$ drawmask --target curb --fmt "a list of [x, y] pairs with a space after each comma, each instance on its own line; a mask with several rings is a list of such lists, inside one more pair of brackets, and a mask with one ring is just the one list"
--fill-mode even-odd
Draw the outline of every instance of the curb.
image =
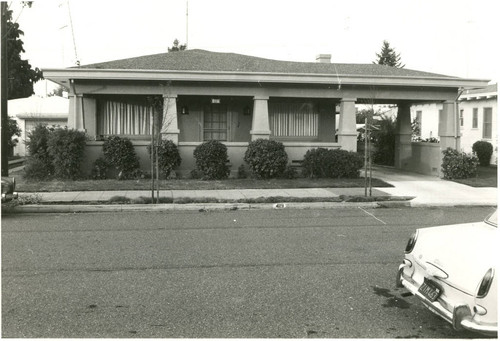
[[[271, 204], [272, 203], [253, 204], [235, 203], [215, 204], [217, 203], [197, 204], [136, 204], [100, 205], [28, 205], [18, 206], [3, 210], [6, 213], [61, 213], [106, 212], [136, 212], [134, 211], [149, 212], [180, 211], [196, 211], [200, 212], [215, 211], [223, 211], [252, 210], [256, 209], [263, 210], [269, 210], [274, 209], [278, 210], [297, 209], [325, 209], [348, 208], [356, 208], [360, 207], [369, 208], [374, 208], [381, 207], [379, 202], [327, 202], [299, 203], [295, 202], [293, 203]], [[400, 207], [409, 206], [405, 202], [392, 202], [396, 208], [398, 203], [400, 203]]]
[[385, 201], [363, 202], [310, 202], [270, 203], [208, 203], [204, 204], [200, 203], [192, 204], [123, 204], [101, 205], [76, 205], [72, 204], [52, 205], [25, 205], [2, 209], [2, 214], [41, 213], [74, 213], [107, 212], [157, 212], [180, 211], [196, 211], [200, 212], [217, 211], [258, 210], [268, 210], [275, 209], [279, 210], [296, 209], [329, 209], [352, 208], [425, 208], [452, 207], [496, 207], [498, 203], [485, 202], [439, 203], [434, 204], [413, 202], [410, 199], [405, 201]]

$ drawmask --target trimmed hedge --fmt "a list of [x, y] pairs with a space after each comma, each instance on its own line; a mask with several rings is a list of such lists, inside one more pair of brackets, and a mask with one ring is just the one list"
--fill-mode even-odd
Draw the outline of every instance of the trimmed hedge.
[[197, 146], [193, 153], [196, 162], [197, 170], [191, 174], [193, 175], [200, 172], [203, 174], [202, 179], [209, 180], [216, 180], [225, 179], [229, 176], [230, 170], [227, 164], [228, 155], [227, 152], [227, 147], [219, 141], [215, 140], [209, 140]]
[[85, 133], [73, 129], [63, 128], [49, 128], [44, 125], [37, 125], [28, 135], [26, 145], [30, 154], [27, 159], [25, 169], [25, 176], [30, 179], [44, 180], [54, 177], [61, 179], [76, 179], [80, 177], [80, 170], [83, 159], [86, 139]]
[[360, 170], [363, 166], [364, 162], [362, 157], [357, 153], [339, 149], [316, 148], [307, 151], [302, 162], [303, 171], [302, 172], [304, 177], [329, 178], [357, 178], [360, 174]]
[[[181, 162], [181, 158], [177, 146], [173, 141], [169, 140], [162, 140], [158, 147], [158, 164], [160, 169], [164, 174], [167, 179], [174, 168], [180, 166]], [[151, 145], [147, 146], [148, 152], [151, 158]]]
[[62, 179], [76, 179], [80, 177], [81, 168], [81, 164], [83, 160], [86, 140], [86, 136], [84, 132], [66, 128], [58, 128], [50, 133], [47, 145], [48, 152], [51, 157], [54, 168], [54, 177]]
[[477, 168], [479, 164], [479, 160], [475, 155], [457, 151], [457, 150], [451, 148], [447, 148], [443, 153], [442, 168], [443, 177], [446, 179], [463, 179], [473, 177], [477, 175]]
[[48, 151], [48, 140], [53, 128], [49, 128], [45, 125], [41, 124], [37, 124], [31, 131], [27, 133], [27, 138], [25, 142], [26, 147], [29, 154], [26, 161], [25, 169], [25, 176], [30, 179], [42, 180], [51, 177], [54, 172], [52, 161]]
[[489, 166], [491, 157], [493, 152], [493, 148], [492, 144], [486, 141], [477, 141], [473, 144], [472, 148], [473, 152], [478, 156], [479, 162], [481, 166]]
[[244, 160], [249, 166], [252, 173], [258, 178], [266, 179], [278, 177], [282, 175], [286, 169], [288, 162], [288, 156], [282, 143], [278, 141], [263, 139], [258, 139], [249, 143], [248, 147], [245, 153]]
[[130, 139], [117, 136], [111, 136], [106, 139], [103, 145], [103, 153], [107, 162], [111, 167], [115, 168], [118, 173], [118, 179], [134, 178], [140, 170], [139, 160], [137, 156], [133, 145]]

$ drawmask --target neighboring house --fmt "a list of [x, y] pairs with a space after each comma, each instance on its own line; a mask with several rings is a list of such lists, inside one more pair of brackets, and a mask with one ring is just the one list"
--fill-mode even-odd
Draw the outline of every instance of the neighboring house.
[[[497, 128], [497, 123], [498, 93], [497, 84], [491, 84], [483, 88], [464, 90], [460, 95], [458, 101], [458, 116], [455, 124], [459, 127], [461, 141], [460, 150], [468, 153], [472, 153], [472, 145], [477, 141], [485, 141], [490, 142], [493, 146], [494, 150], [490, 163], [497, 164], [498, 133]], [[432, 137], [439, 138], [438, 132], [439, 128], [439, 116], [442, 109], [442, 104], [434, 103], [429, 103], [425, 104], [415, 105], [411, 107], [412, 118], [420, 127], [420, 137], [424, 140]]]
[[49, 126], [67, 126], [68, 122], [69, 99], [57, 96], [46, 97], [30, 96], [32, 97], [10, 100], [8, 102], [8, 112], [10, 117], [15, 118], [22, 132], [18, 145], [14, 149], [14, 155], [25, 156], [26, 152], [25, 141], [28, 133], [34, 128], [36, 124], [45, 124]]
[[[487, 80], [465, 79], [406, 69], [402, 69], [375, 64], [335, 64], [330, 62], [331, 55], [319, 55], [316, 62], [306, 63], [273, 60], [231, 53], [219, 53], [201, 50], [187, 50], [125, 59], [64, 69], [44, 69], [44, 77], [70, 89], [68, 126], [86, 132], [89, 138], [84, 166], [88, 172], [97, 158], [102, 155], [103, 140], [108, 136], [115, 135], [131, 138], [144, 170], [150, 169], [147, 150], [151, 137], [153, 122], [157, 123], [154, 132], [161, 133], [162, 138], [174, 141], [178, 146], [182, 159], [178, 172], [185, 175], [195, 168], [193, 153], [196, 146], [210, 139], [222, 141], [227, 147], [233, 175], [243, 162], [243, 157], [249, 142], [261, 138], [282, 141], [291, 161], [302, 159], [307, 150], [314, 148], [340, 148], [352, 151], [357, 149], [357, 135], [355, 117], [355, 104], [392, 104], [398, 106], [398, 131], [396, 167], [414, 169], [416, 165], [426, 161], [414, 157], [411, 148], [410, 108], [412, 104], [432, 101], [445, 103], [445, 114], [441, 117], [447, 128], [440, 133], [443, 146], [456, 146], [456, 138], [448, 123], [455, 119], [456, 113], [454, 103], [459, 87], [473, 88], [487, 86]], [[147, 100], [153, 95], [162, 99], [162, 111], [157, 115]]]

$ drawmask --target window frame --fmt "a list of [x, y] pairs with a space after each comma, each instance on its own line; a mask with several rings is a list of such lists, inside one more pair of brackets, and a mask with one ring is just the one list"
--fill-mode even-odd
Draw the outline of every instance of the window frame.
[[[493, 127], [493, 112], [492, 107], [486, 107], [484, 108], [483, 109], [483, 123], [482, 138], [485, 139], [492, 139]], [[488, 113], [489, 115], [489, 121], [486, 120], [487, 116]], [[488, 130], [488, 136], [486, 133]]]

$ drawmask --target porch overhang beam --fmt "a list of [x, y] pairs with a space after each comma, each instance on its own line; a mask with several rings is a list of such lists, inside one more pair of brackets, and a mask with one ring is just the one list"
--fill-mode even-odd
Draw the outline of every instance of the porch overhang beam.
[[44, 69], [43, 73], [45, 78], [65, 86], [69, 85], [70, 80], [131, 80], [164, 81], [217, 82], [226, 82], [296, 84], [331, 84], [339, 86], [346, 85], [387, 86], [426, 87], [461, 88], [468, 89], [486, 87], [490, 80], [478, 79], [469, 79], [449, 77], [429, 76], [386, 76], [364, 75], [345, 75], [298, 73], [253, 73], [246, 72], [176, 71], [142, 70], [125, 70], [74, 68], [76, 69]]

